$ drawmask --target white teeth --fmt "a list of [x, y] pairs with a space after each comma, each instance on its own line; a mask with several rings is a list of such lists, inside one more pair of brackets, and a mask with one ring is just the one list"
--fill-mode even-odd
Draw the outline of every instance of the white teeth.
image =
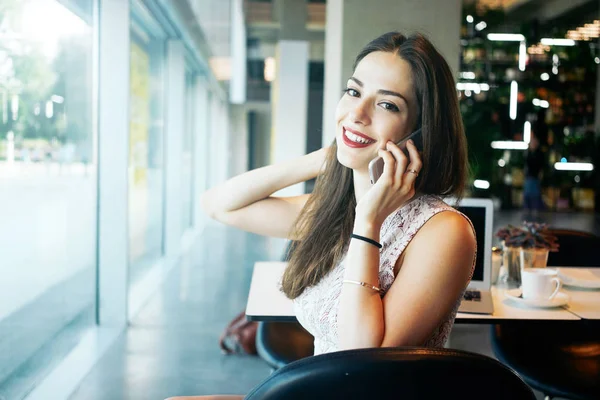
[[375, 141], [369, 140], [367, 140], [357, 135], [352, 133], [347, 130], [345, 130], [345, 134], [347, 138], [354, 142], [365, 144], [373, 143]]

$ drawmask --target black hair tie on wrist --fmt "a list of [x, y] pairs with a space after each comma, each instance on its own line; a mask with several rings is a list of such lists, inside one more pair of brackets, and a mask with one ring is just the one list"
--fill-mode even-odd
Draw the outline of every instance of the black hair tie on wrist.
[[373, 245], [379, 248], [380, 250], [382, 247], [382, 245], [376, 241], [372, 239], [358, 235], [354, 234], [351, 234], [351, 238], [353, 238], [361, 240]]

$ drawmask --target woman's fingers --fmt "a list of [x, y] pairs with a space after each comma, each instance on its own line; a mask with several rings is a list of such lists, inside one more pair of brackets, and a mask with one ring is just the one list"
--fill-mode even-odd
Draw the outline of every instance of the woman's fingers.
[[405, 179], [413, 185], [422, 167], [422, 161], [418, 151], [412, 140], [409, 140], [406, 147], [408, 151], [410, 159], [410, 162], [405, 172]]
[[407, 143], [407, 147], [406, 145], [409, 155], [410, 159], [410, 163], [409, 166], [419, 171], [421, 170], [422, 166], [422, 161], [418, 150], [411, 138]]
[[384, 149], [380, 149], [378, 153], [380, 157], [384, 160], [384, 166], [382, 175], [380, 179], [384, 178], [388, 179], [392, 183], [394, 179], [394, 175], [396, 168], [396, 160], [389, 151]]
[[403, 184], [405, 170], [408, 163], [408, 159], [402, 150], [396, 145], [391, 142], [388, 142], [386, 148], [391, 152], [395, 159], [397, 164], [394, 173], [394, 182], [399, 186]]
[[422, 167], [422, 162], [418, 151], [412, 140], [409, 140], [406, 147], [410, 156], [408, 158], [403, 150], [395, 144], [389, 141], [386, 145], [386, 150], [380, 148], [379, 154], [384, 160], [384, 165], [383, 176], [391, 180], [389, 181], [398, 188], [404, 186], [412, 188]]

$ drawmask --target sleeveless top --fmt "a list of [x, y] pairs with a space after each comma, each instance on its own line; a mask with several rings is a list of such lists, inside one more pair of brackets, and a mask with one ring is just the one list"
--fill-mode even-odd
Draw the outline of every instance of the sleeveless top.
[[[315, 355], [336, 351], [338, 347], [338, 335], [337, 318], [345, 268], [344, 263], [345, 257], [337, 266], [321, 279], [319, 283], [305, 289], [303, 293], [293, 301], [295, 314], [301, 325], [314, 336]], [[450, 211], [458, 213], [468, 220], [474, 232], [473, 224], [466, 216], [445, 203], [440, 197], [431, 195], [423, 195], [412, 200], [388, 216], [382, 225], [380, 233], [382, 247], [380, 251], [379, 284], [385, 294], [395, 280], [394, 267], [397, 260], [416, 233], [430, 218], [442, 211]], [[452, 310], [426, 341], [423, 346], [430, 347], [443, 347], [448, 337], [454, 322], [455, 316], [467, 285]], [[475, 254], [471, 270], [472, 277], [476, 258]]]

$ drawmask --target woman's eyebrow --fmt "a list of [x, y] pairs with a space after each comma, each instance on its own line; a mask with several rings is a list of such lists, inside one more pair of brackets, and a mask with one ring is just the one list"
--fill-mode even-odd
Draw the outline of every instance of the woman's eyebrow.
[[[399, 93], [393, 91], [382, 89], [380, 89], [376, 92], [383, 95], [388, 95], [395, 96], [400, 98], [407, 104], [409, 103], [408, 102], [404, 96], [403, 96]], [[362, 88], [364, 85], [360, 80], [354, 77], [352, 77], [348, 78], [353, 81]]]

